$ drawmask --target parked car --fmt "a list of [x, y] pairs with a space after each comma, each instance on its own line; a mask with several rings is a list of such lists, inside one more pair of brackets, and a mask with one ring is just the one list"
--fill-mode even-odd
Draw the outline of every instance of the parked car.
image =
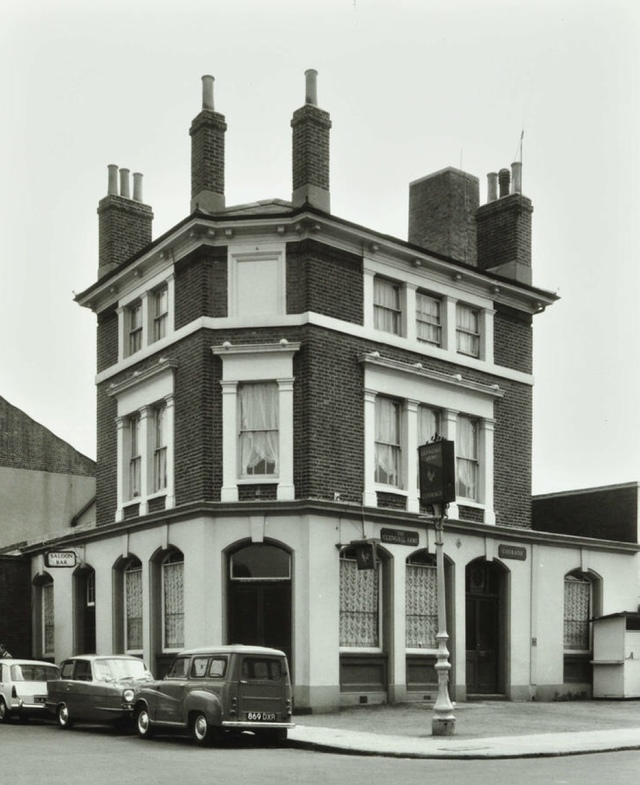
[[292, 692], [287, 660], [283, 651], [259, 646], [230, 645], [186, 650], [177, 655], [164, 679], [140, 686], [136, 693], [134, 712], [138, 734], [143, 739], [151, 738], [156, 732], [176, 731], [190, 734], [199, 746], [209, 745], [226, 734], [250, 731], [272, 744], [286, 741], [288, 729], [295, 727], [292, 721]]
[[47, 707], [56, 717], [60, 728], [68, 729], [76, 722], [122, 724], [132, 718], [134, 687], [142, 682], [151, 681], [153, 677], [142, 660], [134, 656], [122, 655], [78, 655], [61, 662], [59, 678], [47, 683]]
[[14, 716], [23, 721], [32, 716], [46, 716], [47, 682], [58, 678], [59, 671], [57, 667], [49, 662], [34, 660], [8, 658], [0, 660], [0, 723], [6, 722]]

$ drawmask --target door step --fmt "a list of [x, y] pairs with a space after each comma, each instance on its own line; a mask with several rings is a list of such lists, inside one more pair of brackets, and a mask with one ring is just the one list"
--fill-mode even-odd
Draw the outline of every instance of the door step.
[[504, 694], [492, 694], [488, 693], [476, 694], [472, 694], [468, 693], [466, 697], [466, 701], [506, 701], [508, 697]]

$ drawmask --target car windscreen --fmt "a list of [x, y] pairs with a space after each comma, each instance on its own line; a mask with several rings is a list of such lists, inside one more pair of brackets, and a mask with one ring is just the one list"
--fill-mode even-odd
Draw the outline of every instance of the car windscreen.
[[283, 670], [281, 660], [273, 658], [257, 657], [244, 657], [242, 664], [242, 677], [247, 680], [258, 681], [268, 680], [277, 681], [281, 679]]
[[94, 679], [101, 681], [107, 681], [129, 679], [144, 679], [151, 677], [143, 661], [135, 659], [129, 660], [125, 659], [106, 658], [93, 661]]
[[16, 664], [11, 666], [10, 671], [12, 681], [19, 681], [42, 682], [53, 680], [58, 678], [58, 669], [54, 666], [50, 666], [35, 664]]

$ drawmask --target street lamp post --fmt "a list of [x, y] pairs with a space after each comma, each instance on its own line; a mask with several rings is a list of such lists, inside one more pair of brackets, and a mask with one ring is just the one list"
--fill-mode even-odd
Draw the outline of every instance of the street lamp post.
[[444, 520], [448, 504], [441, 504], [436, 511], [437, 515], [435, 523], [436, 541], [437, 606], [438, 628], [436, 639], [438, 643], [437, 660], [435, 667], [438, 678], [438, 693], [434, 708], [434, 716], [432, 720], [432, 736], [449, 736], [455, 734], [455, 718], [448, 688], [451, 665], [449, 658], [449, 651], [447, 646], [448, 636], [446, 626], [446, 607], [443, 540]]
[[418, 447], [420, 494], [420, 503], [422, 507], [433, 508], [435, 515], [436, 547], [437, 605], [438, 630], [436, 638], [438, 643], [437, 660], [435, 667], [438, 678], [438, 693], [434, 708], [434, 716], [432, 722], [432, 736], [449, 736], [455, 734], [455, 719], [448, 689], [449, 675], [451, 667], [447, 645], [445, 582], [443, 542], [444, 519], [450, 502], [455, 500], [455, 456], [454, 443], [436, 434], [429, 442]]

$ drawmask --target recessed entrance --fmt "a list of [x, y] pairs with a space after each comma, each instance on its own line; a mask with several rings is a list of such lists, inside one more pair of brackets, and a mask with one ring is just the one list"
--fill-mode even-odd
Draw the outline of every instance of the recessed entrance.
[[503, 660], [504, 656], [503, 612], [504, 572], [497, 563], [483, 561], [476, 561], [466, 567], [466, 671], [467, 693], [481, 695], [504, 694]]
[[246, 546], [231, 554], [229, 559], [228, 610], [228, 642], [268, 646], [283, 650], [287, 655], [291, 667], [292, 662], [291, 581], [291, 558], [288, 552], [277, 546], [259, 543]]

